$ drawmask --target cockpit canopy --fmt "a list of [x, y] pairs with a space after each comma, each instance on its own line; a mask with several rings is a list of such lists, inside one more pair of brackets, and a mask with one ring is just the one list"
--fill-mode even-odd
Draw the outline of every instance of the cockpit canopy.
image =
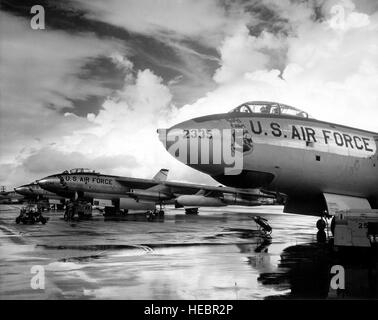
[[66, 170], [62, 173], [64, 174], [69, 174], [86, 173], [99, 173], [94, 170], [93, 170], [86, 168], [76, 168], [69, 170], [70, 171]]
[[230, 111], [231, 113], [238, 112], [242, 113], [259, 114], [281, 115], [286, 115], [295, 117], [306, 118], [312, 118], [308, 113], [290, 106], [279, 103], [274, 102], [258, 101], [254, 101], [252, 102], [246, 102]]

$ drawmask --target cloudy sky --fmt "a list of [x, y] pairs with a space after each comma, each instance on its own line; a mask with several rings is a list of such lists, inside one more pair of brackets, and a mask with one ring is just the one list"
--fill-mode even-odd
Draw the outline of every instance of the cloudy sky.
[[[0, 15], [0, 184], [10, 188], [69, 168], [88, 167], [106, 173], [149, 178], [162, 167], [169, 167], [171, 179], [214, 184], [212, 179], [180, 163], [169, 155], [158, 140], [155, 130], [196, 116], [227, 111], [245, 101], [258, 100], [278, 101], [303, 109], [317, 119], [378, 131], [378, 0], [253, 0], [249, 1], [177, 0], [116, 0], [26, 1], [2, 0]], [[32, 30], [30, 8], [37, 3], [45, 8], [45, 30]]]

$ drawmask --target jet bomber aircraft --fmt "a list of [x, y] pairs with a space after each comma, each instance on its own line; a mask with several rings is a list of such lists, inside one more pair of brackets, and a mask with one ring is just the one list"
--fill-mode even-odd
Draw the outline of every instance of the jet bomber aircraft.
[[[95, 200], [105, 203], [105, 213], [113, 213], [119, 209], [128, 210], [151, 210], [155, 211], [156, 205], [160, 205], [160, 213], [164, 213], [161, 209], [162, 205], [167, 204], [175, 204], [176, 207], [186, 207], [186, 213], [197, 213], [198, 207], [235, 205], [256, 206], [267, 203], [273, 203], [274, 196], [254, 190], [247, 190], [225, 187], [167, 181], [168, 169], [162, 169], [151, 179], [144, 179], [100, 174], [92, 170], [80, 168], [49, 176], [37, 181], [38, 184], [44, 189], [66, 198], [86, 199], [92, 202]], [[107, 212], [106, 207], [110, 208]]]
[[[209, 175], [219, 182], [227, 186], [237, 188], [261, 188], [274, 192], [284, 193], [288, 197], [283, 212], [313, 215], [333, 215], [337, 210], [360, 209], [378, 209], [378, 133], [354, 128], [314, 119], [304, 111], [277, 102], [254, 101], [241, 104], [229, 112], [199, 117], [177, 124], [168, 129], [158, 129], [159, 137], [170, 154], [185, 164]], [[239, 149], [242, 158], [239, 172], [231, 170], [235, 164], [222, 157], [224, 150], [234, 152]], [[180, 150], [178, 141], [187, 143]], [[238, 143], [235, 137], [238, 131], [241, 137]], [[226, 132], [231, 132], [231, 139], [226, 139]], [[204, 151], [210, 154], [204, 157]]]
[[24, 196], [25, 200], [31, 201], [34, 202], [46, 201], [50, 203], [53, 203], [59, 206], [63, 206], [65, 202], [65, 198], [54, 193], [43, 189], [36, 183], [38, 182], [34, 182], [32, 183], [23, 185], [18, 187], [14, 189], [17, 194]]
[[24, 198], [23, 196], [19, 194], [14, 191], [6, 191], [3, 189], [0, 193], [0, 203], [16, 203], [21, 202]]

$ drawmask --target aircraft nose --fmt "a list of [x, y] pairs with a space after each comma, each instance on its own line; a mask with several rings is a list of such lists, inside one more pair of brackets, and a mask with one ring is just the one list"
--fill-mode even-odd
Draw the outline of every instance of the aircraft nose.
[[14, 191], [19, 194], [23, 195], [27, 195], [31, 192], [30, 191], [26, 186], [20, 186], [15, 188], [14, 187]]
[[[161, 128], [157, 130], [158, 136], [165, 149], [174, 157], [178, 157], [179, 155], [176, 149], [180, 149], [182, 145], [187, 143], [187, 139], [191, 137], [187, 135], [187, 132], [190, 132], [190, 129], [194, 129], [195, 127], [191, 121], [186, 121], [175, 125], [169, 128]], [[185, 163], [187, 161], [181, 158], [177, 159]]]
[[165, 148], [169, 151], [169, 148], [174, 144], [180, 143], [182, 142], [186, 143], [190, 139], [200, 138], [195, 134], [206, 129], [206, 123], [199, 124], [193, 119], [191, 120], [185, 121], [177, 124], [169, 128], [163, 128], [157, 129], [157, 134], [158, 132], [159, 139], [163, 144]]
[[168, 129], [158, 129], [159, 140], [163, 143], [164, 148], [175, 158], [179, 161], [193, 168], [211, 175], [218, 175], [224, 172], [225, 165], [225, 152], [222, 151], [227, 145], [227, 141], [231, 142], [231, 129], [228, 133], [228, 140], [225, 139], [225, 129], [229, 129], [229, 124], [223, 120], [219, 121], [215, 121], [211, 116], [207, 117], [196, 118], [179, 123]]
[[59, 188], [61, 183], [59, 178], [55, 176], [51, 176], [53, 177], [47, 177], [37, 181], [37, 184], [42, 188], [46, 190]]

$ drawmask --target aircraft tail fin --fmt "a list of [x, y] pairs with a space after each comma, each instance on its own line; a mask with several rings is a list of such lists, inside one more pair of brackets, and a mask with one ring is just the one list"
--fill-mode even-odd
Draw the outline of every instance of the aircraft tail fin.
[[166, 181], [167, 179], [168, 174], [169, 170], [167, 169], [161, 169], [153, 178], [153, 180], [160, 181]]

